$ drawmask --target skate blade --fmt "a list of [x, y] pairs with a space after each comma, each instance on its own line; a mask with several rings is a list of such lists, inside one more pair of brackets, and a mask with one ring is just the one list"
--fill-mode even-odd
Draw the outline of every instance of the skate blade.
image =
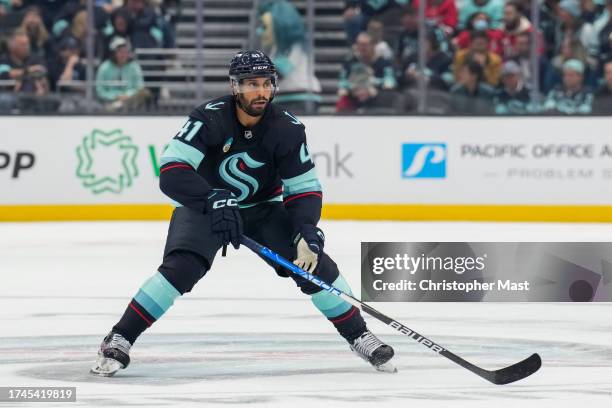
[[105, 358], [100, 358], [92, 368], [91, 366], [90, 373], [100, 376], [107, 377], [111, 377], [119, 370], [124, 368], [122, 364], [116, 360]]
[[390, 362], [388, 362], [374, 367], [377, 371], [381, 372], [390, 373], [397, 373], [398, 371], [396, 367]]

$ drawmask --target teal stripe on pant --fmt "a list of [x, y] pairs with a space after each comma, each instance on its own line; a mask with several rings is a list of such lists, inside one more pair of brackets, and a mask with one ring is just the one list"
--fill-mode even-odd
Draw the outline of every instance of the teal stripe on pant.
[[[332, 319], [348, 311], [353, 306], [335, 295], [324, 290], [319, 291], [311, 296], [312, 303], [329, 319]], [[341, 274], [331, 285], [352, 296], [352, 292], [348, 284]]]
[[134, 299], [142, 306], [146, 309], [147, 312], [157, 320], [171, 307], [175, 299], [181, 295], [166, 279], [161, 273], [158, 272], [147, 280], [140, 289]]
[[160, 318], [164, 314], [165, 310], [162, 309], [154, 300], [141, 290], [140, 289], [134, 298], [134, 300], [141, 306], [156, 320]]

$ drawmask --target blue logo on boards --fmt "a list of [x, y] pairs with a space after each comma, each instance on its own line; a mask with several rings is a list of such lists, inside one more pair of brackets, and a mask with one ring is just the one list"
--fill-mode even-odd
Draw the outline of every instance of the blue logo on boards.
[[406, 143], [402, 145], [402, 178], [446, 178], [446, 143]]

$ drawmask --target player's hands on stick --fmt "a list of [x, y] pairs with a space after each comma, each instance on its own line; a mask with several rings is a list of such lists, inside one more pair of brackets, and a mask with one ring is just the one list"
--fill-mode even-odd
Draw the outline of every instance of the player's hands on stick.
[[242, 238], [243, 228], [242, 220], [239, 212], [237, 199], [234, 194], [228, 190], [222, 189], [213, 189], [207, 198], [207, 203], [206, 212], [211, 214], [212, 222], [212, 232], [220, 235], [222, 240], [223, 245], [227, 245], [231, 243], [234, 248], [238, 250]]
[[322, 231], [315, 226], [306, 224], [301, 229], [294, 240], [294, 245], [297, 245], [297, 257], [293, 263], [307, 272], [312, 273], [315, 271], [319, 257], [323, 250], [325, 237]]

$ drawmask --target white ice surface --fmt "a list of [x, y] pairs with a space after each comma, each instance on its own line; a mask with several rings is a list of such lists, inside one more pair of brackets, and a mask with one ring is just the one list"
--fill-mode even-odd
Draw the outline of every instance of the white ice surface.
[[[77, 386], [77, 403], [20, 403], [13, 406], [186, 406], [317, 407], [540, 407], [612, 407], [612, 304], [464, 303], [377, 303], [374, 307], [475, 363], [489, 369], [500, 368], [538, 351], [544, 360], [544, 367], [529, 379], [506, 386], [494, 386], [367, 316], [369, 328], [395, 347], [399, 374], [377, 373], [348, 351], [348, 347], [289, 279], [282, 279], [245, 248], [218, 259], [213, 268], [191, 293], [178, 300], [169, 312], [139, 339], [132, 351], [132, 365], [113, 378], [97, 378], [88, 374], [101, 338], [118, 319], [132, 295], [160, 264], [167, 226], [165, 222], [142, 223], [0, 223], [0, 386]], [[612, 241], [612, 225], [588, 224], [387, 223], [383, 222], [322, 222], [328, 239], [326, 247], [357, 294], [359, 290], [359, 241]]]

